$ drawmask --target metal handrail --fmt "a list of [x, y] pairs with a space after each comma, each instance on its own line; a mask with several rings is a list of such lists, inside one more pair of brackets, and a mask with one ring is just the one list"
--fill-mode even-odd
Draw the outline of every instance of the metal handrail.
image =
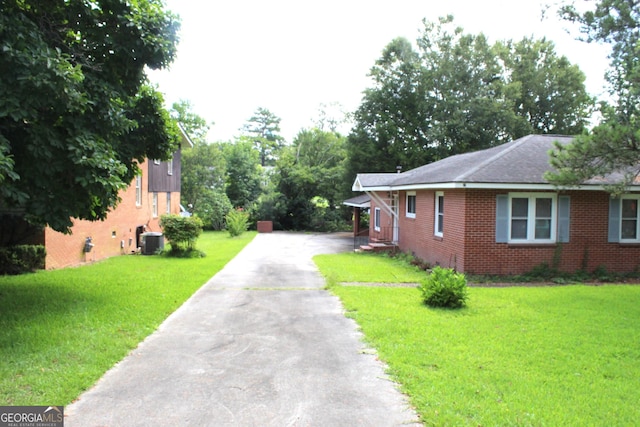
[[399, 228], [390, 226], [388, 227], [381, 227], [378, 229], [364, 230], [354, 236], [354, 250], [360, 248], [360, 246], [367, 245], [371, 243], [382, 243], [395, 244], [398, 242], [394, 240], [394, 236], [399, 236]]

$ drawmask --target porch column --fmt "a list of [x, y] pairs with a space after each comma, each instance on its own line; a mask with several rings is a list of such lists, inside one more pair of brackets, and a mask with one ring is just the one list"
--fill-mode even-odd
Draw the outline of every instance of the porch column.
[[354, 207], [353, 221], [354, 223], [353, 227], [354, 229], [354, 237], [358, 236], [360, 232], [360, 213], [361, 209], [357, 207]]

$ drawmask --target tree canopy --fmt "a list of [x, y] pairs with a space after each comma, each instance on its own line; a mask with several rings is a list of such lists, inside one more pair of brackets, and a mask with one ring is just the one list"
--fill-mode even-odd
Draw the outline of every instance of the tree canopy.
[[601, 122], [590, 132], [579, 136], [573, 143], [566, 146], [557, 145], [556, 151], [552, 152], [552, 165], [556, 168], [556, 172], [547, 174], [547, 179], [561, 186], [575, 186], [590, 178], [607, 175], [613, 172], [620, 172], [622, 179], [609, 190], [615, 193], [621, 193], [640, 175], [640, 64], [638, 60], [638, 49], [640, 45], [640, 6], [637, 1], [617, 0], [601, 0], [591, 4], [588, 10], [578, 10], [573, 4], [565, 5], [559, 10], [560, 16], [567, 20], [578, 24], [586, 42], [598, 42], [610, 44], [611, 48], [609, 69], [605, 76], [609, 88], [610, 100], [600, 104]]
[[275, 215], [274, 219], [279, 226], [286, 229], [327, 231], [336, 228], [341, 221], [339, 208], [345, 195], [344, 187], [342, 185], [346, 158], [345, 145], [345, 138], [337, 133], [314, 128], [300, 130], [291, 145], [284, 148], [276, 164], [275, 174], [277, 197], [270, 197], [271, 202], [275, 199]]
[[182, 151], [181, 188], [181, 203], [190, 212], [202, 219], [205, 228], [219, 230], [224, 228], [224, 218], [232, 206], [226, 194], [226, 166], [222, 146], [218, 144], [209, 144], [206, 138], [209, 127], [205, 119], [193, 112], [190, 102], [183, 100], [173, 104], [171, 114], [183, 127], [194, 143], [194, 147]]
[[282, 147], [284, 143], [284, 138], [279, 135], [281, 119], [269, 110], [265, 108], [260, 107], [242, 128], [245, 136], [252, 138], [254, 146], [260, 152], [260, 162], [261, 166], [273, 166], [276, 158], [276, 154]]
[[72, 218], [92, 220], [104, 219], [111, 208], [117, 204], [119, 191], [127, 187], [139, 170], [138, 164], [146, 158], [167, 159], [178, 146], [179, 131], [164, 108], [162, 96], [147, 80], [144, 67], [155, 69], [166, 67], [175, 58], [178, 26], [177, 17], [164, 9], [161, 0], [58, 2], [42, 0], [8, 0], [0, 2], [0, 148], [0, 211], [20, 214], [34, 224], [51, 226], [55, 230], [68, 232]]
[[238, 208], [249, 209], [258, 198], [261, 191], [262, 171], [259, 152], [253, 148], [253, 140], [247, 137], [241, 137], [236, 142], [223, 144], [223, 151], [226, 164], [226, 193], [233, 207]]
[[584, 85], [585, 75], [564, 57], [556, 55], [553, 43], [546, 40], [501, 41], [491, 44], [483, 34], [466, 34], [462, 28], [454, 26], [452, 17], [448, 16], [435, 23], [424, 21], [424, 30], [414, 45], [404, 38], [395, 39], [388, 44], [370, 71], [372, 86], [365, 90], [361, 105], [355, 113], [355, 124], [348, 138], [349, 163], [347, 180], [353, 180], [357, 172], [392, 172], [400, 165], [406, 170], [455, 154], [487, 148], [530, 133], [582, 133], [594, 101], [587, 93]]
[[207, 144], [207, 134], [210, 128], [214, 124], [213, 122], [209, 123], [202, 117], [192, 111], [192, 105], [190, 101], [186, 100], [180, 100], [177, 102], [173, 103], [170, 113], [171, 117], [177, 121], [183, 128], [195, 145], [203, 144]]

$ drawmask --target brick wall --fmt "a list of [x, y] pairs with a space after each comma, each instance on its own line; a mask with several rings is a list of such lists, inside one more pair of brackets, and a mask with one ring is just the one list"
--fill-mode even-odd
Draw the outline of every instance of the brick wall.
[[467, 242], [465, 252], [465, 271], [470, 273], [485, 274], [518, 274], [527, 272], [544, 263], [557, 267], [560, 271], [569, 272], [584, 270], [590, 272], [603, 265], [608, 271], [627, 272], [635, 270], [640, 264], [640, 245], [625, 245], [608, 242], [608, 222], [609, 196], [607, 192], [589, 191], [571, 191], [564, 193], [570, 196], [570, 242], [547, 245], [516, 245], [505, 243], [495, 243], [495, 222], [496, 194], [505, 194], [505, 191], [471, 190], [467, 192]]
[[[369, 238], [372, 240], [376, 239], [383, 240], [389, 240], [391, 237], [390, 233], [393, 226], [393, 218], [384, 207], [381, 207], [376, 200], [372, 198], [370, 204], [370, 225]], [[375, 211], [376, 207], [380, 208], [380, 230], [375, 230]], [[390, 206], [391, 206], [388, 192], [381, 192], [377, 195]]]
[[[608, 271], [629, 272], [640, 267], [640, 245], [607, 243], [609, 196], [606, 192], [586, 191], [572, 191], [566, 192], [570, 197], [570, 239], [568, 243], [541, 245], [519, 245], [495, 242], [496, 195], [508, 192], [493, 190], [444, 190], [444, 228], [442, 238], [434, 236], [435, 190], [416, 191], [416, 218], [406, 217], [406, 191], [399, 192], [399, 246], [402, 251], [411, 253], [433, 265], [453, 268], [466, 273], [508, 275], [525, 273], [544, 263], [567, 272], [585, 269], [590, 272], [603, 265]], [[384, 224], [391, 223], [390, 217], [382, 211]], [[371, 234], [375, 234], [372, 219]], [[372, 201], [372, 213], [375, 205]]]
[[464, 217], [465, 207], [464, 193], [459, 190], [451, 190], [443, 192], [444, 198], [444, 213], [443, 234], [442, 238], [434, 234], [435, 222], [435, 191], [420, 190], [416, 192], [416, 213], [415, 218], [406, 217], [406, 192], [401, 192], [400, 201], [400, 233], [399, 246], [402, 251], [411, 253], [415, 256], [433, 265], [438, 265], [448, 268], [454, 268], [460, 271], [464, 271], [464, 236], [465, 228]]
[[[55, 231], [49, 228], [45, 228], [45, 243], [47, 251], [46, 268], [51, 269], [78, 265], [88, 262], [100, 260], [112, 256], [131, 253], [136, 250], [136, 227], [142, 225], [146, 226], [146, 231], [161, 231], [158, 223], [160, 216], [167, 212], [167, 192], [158, 192], [158, 216], [154, 217], [152, 213], [152, 194], [148, 190], [148, 173], [142, 173], [142, 205], [136, 206], [135, 184], [131, 186], [120, 194], [122, 201], [107, 217], [105, 221], [94, 222], [79, 220], [75, 220], [71, 235], [66, 235]], [[180, 213], [180, 192], [172, 192], [171, 197], [171, 213], [176, 214]], [[91, 237], [94, 248], [86, 254], [83, 250], [86, 237]], [[141, 170], [147, 172], [146, 163], [141, 165]]]

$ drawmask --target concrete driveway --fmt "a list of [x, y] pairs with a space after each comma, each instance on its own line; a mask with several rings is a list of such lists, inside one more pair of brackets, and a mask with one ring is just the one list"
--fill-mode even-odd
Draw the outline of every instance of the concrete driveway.
[[352, 238], [343, 234], [305, 234], [277, 232], [257, 235], [253, 241], [174, 313], [151, 335], [74, 403], [65, 408], [65, 427], [110, 426], [379, 426], [420, 425], [405, 398], [385, 374], [383, 366], [362, 342], [356, 324], [345, 317], [339, 299], [323, 289], [324, 281], [311, 259], [314, 255], [352, 250]]

